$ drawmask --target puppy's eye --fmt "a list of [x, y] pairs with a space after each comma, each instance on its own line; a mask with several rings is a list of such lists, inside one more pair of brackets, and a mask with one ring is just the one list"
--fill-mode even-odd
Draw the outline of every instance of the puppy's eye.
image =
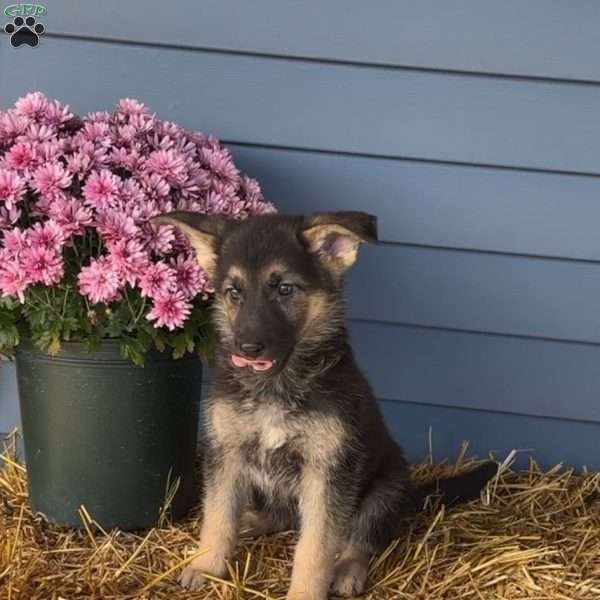
[[278, 291], [279, 295], [284, 296], [289, 296], [293, 293], [294, 289], [294, 285], [290, 283], [280, 283], [278, 287]]
[[236, 302], [240, 300], [241, 298], [241, 294], [239, 290], [234, 287], [230, 287], [226, 289], [226, 294], [232, 301]]

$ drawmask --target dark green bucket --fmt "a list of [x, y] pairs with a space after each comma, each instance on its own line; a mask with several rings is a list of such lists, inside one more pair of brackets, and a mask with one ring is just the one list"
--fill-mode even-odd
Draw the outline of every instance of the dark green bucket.
[[75, 527], [83, 526], [78, 508], [83, 505], [92, 518], [106, 529], [116, 527], [126, 530], [148, 528], [157, 524], [169, 492], [177, 491], [171, 503], [171, 515], [175, 518], [182, 516], [195, 501], [197, 488], [194, 478], [202, 372], [201, 362], [193, 356], [174, 361], [168, 353], [153, 352], [147, 355], [145, 367], [137, 367], [120, 357], [118, 341], [105, 341], [97, 352], [87, 353], [81, 344], [65, 343], [59, 354], [52, 357], [28, 344], [19, 345], [16, 361], [17, 375], [31, 508], [53, 523]]

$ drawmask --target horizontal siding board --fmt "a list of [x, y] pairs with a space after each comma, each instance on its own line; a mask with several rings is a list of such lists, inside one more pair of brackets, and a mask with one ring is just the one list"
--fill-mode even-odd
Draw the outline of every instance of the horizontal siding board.
[[488, 332], [600, 343], [599, 303], [600, 299], [600, 264], [562, 261], [388, 245], [364, 247], [360, 258], [348, 277], [350, 301], [349, 311], [354, 318]]
[[358, 362], [371, 382], [377, 397], [407, 402], [529, 415], [600, 422], [600, 403], [597, 398], [600, 387], [600, 347], [449, 331], [366, 322], [350, 322], [350, 331]]
[[600, 260], [600, 236], [597, 231], [600, 220], [600, 178], [415, 162], [253, 147], [233, 146], [236, 163], [244, 170], [259, 179], [267, 197], [274, 201], [282, 212], [306, 212], [328, 210], [368, 210], [378, 214], [380, 240], [391, 242], [592, 260]]
[[297, 62], [276, 59], [47, 38], [36, 52], [0, 52], [0, 104], [7, 105], [24, 92], [37, 88], [70, 102], [79, 111], [111, 107], [120, 96], [137, 96], [149, 104], [162, 117], [211, 132], [230, 141], [388, 156], [578, 172], [600, 173], [600, 121], [597, 116], [600, 99], [600, 86], [504, 80], [467, 76]]
[[469, 441], [469, 453], [485, 458], [491, 450], [498, 459], [504, 459], [512, 449], [522, 450], [517, 456], [516, 467], [525, 467], [531, 455], [545, 469], [560, 463], [577, 468], [585, 466], [592, 470], [600, 470], [600, 454], [597, 449], [600, 436], [600, 425], [596, 423], [586, 423], [536, 417], [527, 417], [444, 407], [409, 404], [384, 401], [382, 406], [389, 428], [406, 451], [407, 456], [411, 462], [416, 462], [429, 455], [429, 428], [431, 428], [434, 461], [456, 458], [463, 441]]
[[[578, 2], [575, 11], [569, 3], [543, 0], [523, 1], [461, 0], [448, 3], [431, 0], [416, 2], [384, 0], [375, 5], [357, 0], [310, 0], [287, 2], [276, 0], [254, 0], [250, 2], [235, 0], [179, 0], [175, 4], [152, 0], [104, 0], [100, 3], [61, 0], [51, 2], [45, 21], [50, 32], [144, 42], [357, 62], [547, 77], [600, 80], [600, 66], [596, 58], [600, 53], [600, 6], [593, 0]], [[143, 27], [132, 26], [143, 17]]]

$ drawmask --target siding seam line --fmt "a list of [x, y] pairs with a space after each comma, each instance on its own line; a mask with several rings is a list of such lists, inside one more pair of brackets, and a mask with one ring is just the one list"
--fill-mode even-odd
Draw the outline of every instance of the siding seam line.
[[492, 330], [482, 330], [454, 327], [429, 324], [382, 320], [352, 316], [348, 316], [348, 323], [373, 324], [383, 326], [401, 327], [405, 328], [430, 330], [481, 336], [510, 338], [514, 339], [527, 340], [575, 345], [598, 347], [600, 346], [600, 341], [582, 340], [577, 339], [514, 333], [508, 332], [500, 332]]
[[600, 85], [600, 80], [581, 78], [570, 78], [560, 77], [474, 70], [429, 67], [372, 61], [365, 61], [283, 54], [221, 47], [199, 46], [188, 44], [177, 44], [170, 42], [131, 40], [116, 37], [102, 36], [93, 36], [64, 33], [57, 33], [46, 31], [45, 37], [51, 38], [93, 42], [169, 49], [242, 56], [337, 66], [347, 66], [363, 68], [373, 68], [391, 70], [411, 71], [441, 74], [461, 77], [466, 76], [507, 80], [524, 81], [535, 83], [553, 83], [563, 85], [573, 85], [596, 86]]
[[567, 417], [559, 417], [551, 415], [541, 415], [528, 413], [471, 407], [456, 405], [447, 405], [429, 402], [415, 401], [411, 401], [399, 399], [387, 398], [377, 396], [378, 402], [387, 402], [395, 404], [400, 404], [414, 406], [425, 406], [435, 408], [443, 408], [453, 410], [460, 410], [473, 412], [486, 413], [524, 417], [547, 420], [560, 421], [565, 421], [589, 424], [600, 426], [600, 420], [588, 420], [579, 418]]
[[459, 161], [447, 159], [438, 159], [400, 155], [368, 153], [344, 150], [327, 149], [254, 142], [246, 142], [232, 139], [220, 138], [223, 143], [227, 145], [250, 148], [277, 150], [291, 152], [302, 152], [340, 156], [356, 157], [369, 159], [412, 162], [446, 166], [501, 170], [558, 175], [589, 177], [595, 179], [600, 178], [600, 172], [583, 171], [509, 165], [490, 163], [477, 163], [466, 161]]

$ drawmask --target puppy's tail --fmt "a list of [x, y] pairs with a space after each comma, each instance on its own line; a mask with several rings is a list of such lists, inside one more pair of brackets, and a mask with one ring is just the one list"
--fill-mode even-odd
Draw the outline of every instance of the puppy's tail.
[[437, 479], [418, 486], [413, 493], [414, 505], [417, 510], [423, 509], [429, 496], [434, 501], [439, 500], [444, 504], [448, 505], [467, 502], [479, 498], [480, 493], [488, 482], [497, 474], [498, 466], [494, 461], [488, 461], [465, 473], [452, 477]]

